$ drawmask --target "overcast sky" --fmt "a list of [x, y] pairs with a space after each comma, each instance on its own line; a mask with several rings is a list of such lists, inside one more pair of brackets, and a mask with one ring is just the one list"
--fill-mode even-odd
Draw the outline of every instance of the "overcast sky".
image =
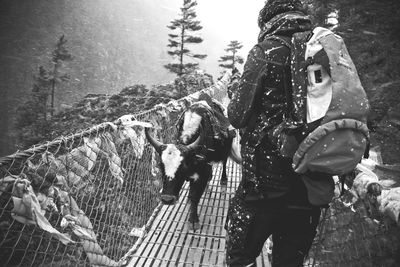
[[[215, 75], [219, 72], [218, 61], [219, 57], [225, 53], [224, 50], [231, 40], [239, 40], [244, 46], [239, 53], [246, 59], [247, 53], [256, 43], [259, 30], [257, 24], [258, 13], [264, 4], [264, 0], [198, 0], [198, 4], [196, 10], [198, 16], [197, 19], [201, 21], [203, 28], [200, 33], [204, 40], [200, 47], [206, 47], [208, 56], [206, 60], [201, 65], [207, 65], [208, 71]], [[164, 7], [169, 9], [176, 8], [169, 11], [175, 12], [177, 17], [184, 0], [165, 0]], [[176, 7], [171, 7], [173, 2]]]
[[[198, 17], [203, 23], [204, 34], [210, 35], [209, 38], [216, 38], [221, 45], [215, 52], [220, 52], [214, 55], [218, 59], [220, 54], [225, 52], [223, 50], [231, 40], [239, 40], [244, 46], [241, 51], [242, 56], [246, 57], [248, 52], [256, 43], [259, 30], [257, 24], [258, 13], [265, 1], [261, 0], [250, 0], [200, 0], [198, 3]], [[203, 43], [207, 44], [206, 39]]]

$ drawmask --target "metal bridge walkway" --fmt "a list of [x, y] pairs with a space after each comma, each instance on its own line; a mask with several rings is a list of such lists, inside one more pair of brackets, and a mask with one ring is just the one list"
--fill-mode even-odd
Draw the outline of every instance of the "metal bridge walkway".
[[[225, 250], [225, 236], [226, 232], [224, 226], [229, 200], [233, 195], [240, 180], [241, 174], [240, 166], [228, 159], [227, 171], [228, 179], [228, 186], [224, 188], [219, 185], [219, 180], [222, 170], [222, 164], [216, 164], [213, 169], [213, 177], [200, 201], [199, 208], [200, 229], [195, 232], [189, 232], [187, 228], [186, 223], [188, 216], [187, 196], [188, 192], [188, 183], [185, 184], [177, 204], [173, 206], [162, 206], [147, 235], [136, 251], [128, 265], [129, 267], [138, 266], [138, 267], [147, 266], [224, 266]], [[267, 254], [265, 250], [257, 259], [257, 266], [270, 266], [267, 259]]]

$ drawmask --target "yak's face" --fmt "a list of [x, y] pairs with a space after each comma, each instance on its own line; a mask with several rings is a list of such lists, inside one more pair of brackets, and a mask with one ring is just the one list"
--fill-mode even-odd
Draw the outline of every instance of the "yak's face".
[[184, 183], [185, 179], [187, 179], [189, 171], [188, 165], [186, 163], [188, 155], [183, 147], [178, 146], [173, 144], [167, 144], [162, 150], [160, 155], [161, 159], [161, 167], [163, 178], [163, 189], [161, 195], [161, 199], [163, 203], [168, 205], [175, 204], [179, 196], [179, 193]]
[[170, 179], [174, 178], [179, 168], [183, 168], [181, 166], [183, 163], [184, 157], [184, 153], [177, 146], [172, 144], [168, 144], [162, 152], [161, 155], [161, 159], [164, 169], [165, 176]]
[[191, 167], [194, 159], [193, 155], [195, 150], [199, 145], [201, 141], [201, 136], [200, 134], [193, 143], [186, 145], [164, 144], [156, 140], [148, 133], [148, 129], [146, 127], [145, 133], [149, 142], [159, 154], [161, 159], [160, 168], [162, 170], [163, 180], [163, 188], [161, 194], [161, 199], [164, 204], [170, 205], [175, 204], [179, 196], [179, 193], [185, 180], [190, 179], [193, 171]]

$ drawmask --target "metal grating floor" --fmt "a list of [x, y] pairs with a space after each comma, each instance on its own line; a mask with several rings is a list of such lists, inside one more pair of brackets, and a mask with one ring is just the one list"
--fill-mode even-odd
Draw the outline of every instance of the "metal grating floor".
[[[224, 266], [225, 252], [225, 236], [226, 232], [224, 226], [229, 200], [233, 195], [240, 180], [241, 174], [240, 166], [228, 159], [227, 173], [228, 177], [228, 187], [221, 187], [219, 184], [222, 168], [222, 164], [216, 164], [213, 169], [213, 177], [201, 199], [199, 205], [200, 229], [195, 232], [188, 231], [186, 224], [188, 216], [188, 207], [186, 203], [188, 191], [188, 183], [184, 184], [178, 203], [173, 206], [163, 206], [156, 218], [148, 234], [138, 248], [128, 265], [129, 267], [138, 266]], [[265, 249], [257, 260], [257, 266], [270, 266]]]

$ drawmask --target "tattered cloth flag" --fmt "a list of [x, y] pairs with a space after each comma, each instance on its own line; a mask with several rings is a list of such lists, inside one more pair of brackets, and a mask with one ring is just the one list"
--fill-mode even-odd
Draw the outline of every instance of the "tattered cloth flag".
[[12, 198], [14, 206], [11, 212], [12, 218], [21, 223], [26, 224], [34, 224], [39, 226], [43, 230], [49, 233], [65, 244], [73, 242], [66, 234], [61, 233], [52, 226], [46, 218], [40, 204], [38, 199], [34, 192], [32, 187], [27, 179], [16, 178], [12, 191]]

